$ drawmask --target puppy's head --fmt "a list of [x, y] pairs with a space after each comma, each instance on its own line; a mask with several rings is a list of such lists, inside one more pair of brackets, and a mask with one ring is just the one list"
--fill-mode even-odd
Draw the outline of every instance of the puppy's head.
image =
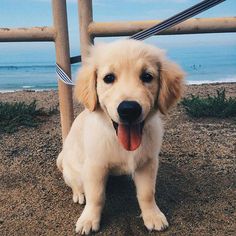
[[183, 88], [183, 83], [184, 73], [176, 64], [166, 59], [163, 51], [155, 47], [136, 40], [123, 40], [105, 44], [100, 44], [92, 47], [90, 51], [90, 55], [84, 63], [79, 73], [77, 83], [75, 89], [75, 94], [79, 101], [84, 104], [87, 109], [94, 111], [99, 107], [104, 111], [112, 122], [120, 142], [125, 149], [131, 151], [137, 149], [141, 143], [142, 131], [145, 121], [150, 114], [159, 109], [161, 113], [165, 114], [168, 110], [181, 96]]

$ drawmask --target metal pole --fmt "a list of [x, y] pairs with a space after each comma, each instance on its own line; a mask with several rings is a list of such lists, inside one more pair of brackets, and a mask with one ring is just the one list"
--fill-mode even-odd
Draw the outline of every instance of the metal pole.
[[92, 4], [92, 0], [78, 0], [79, 8], [79, 16], [80, 34], [80, 46], [82, 58], [82, 62], [84, 58], [88, 53], [89, 46], [94, 43], [93, 37], [89, 34], [88, 28], [90, 23], [93, 21]]
[[[60, 67], [66, 72], [68, 76], [71, 76], [70, 56], [69, 47], [68, 27], [67, 22], [66, 0], [52, 0], [53, 11], [54, 25], [56, 32], [55, 44], [56, 52], [56, 60]], [[73, 109], [72, 91], [72, 87], [63, 83], [63, 82], [59, 81], [58, 84], [59, 98], [60, 110], [61, 120], [62, 134], [63, 142], [68, 134], [74, 118]]]

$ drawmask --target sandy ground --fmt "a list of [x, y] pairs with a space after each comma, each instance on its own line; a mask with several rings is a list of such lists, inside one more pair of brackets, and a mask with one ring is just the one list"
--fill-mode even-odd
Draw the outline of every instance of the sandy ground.
[[[183, 108], [179, 104], [165, 119], [166, 130], [162, 148], [159, 172], [157, 180], [157, 191], [156, 198], [159, 206], [166, 215], [170, 224], [167, 231], [159, 233], [155, 232], [150, 233], [146, 230], [140, 217], [140, 212], [135, 195], [135, 190], [132, 180], [128, 177], [122, 177], [110, 178], [107, 187], [107, 199], [101, 222], [101, 229], [96, 235], [122, 235], [126, 236], [135, 235], [172, 235], [215, 235], [219, 236], [226, 235], [236, 235], [236, 216], [235, 212], [236, 202], [235, 194], [236, 180], [235, 172], [236, 144], [236, 119], [197, 119], [189, 118], [185, 113]], [[58, 114], [53, 116], [37, 128], [23, 128], [13, 134], [1, 134], [0, 139], [0, 235], [75, 235], [75, 224], [84, 207], [73, 203], [71, 191], [65, 184], [60, 173], [56, 168], [55, 161], [61, 149], [60, 118]], [[49, 92], [21, 92], [0, 94], [0, 101], [29, 101], [36, 97], [40, 106], [47, 108], [58, 104], [57, 93], [53, 91]], [[191, 93], [203, 95], [212, 94], [218, 88], [226, 88], [227, 95], [236, 97], [236, 84], [216, 84], [214, 85], [189, 86], [186, 95]], [[76, 109], [77, 114], [81, 109], [78, 105]]]

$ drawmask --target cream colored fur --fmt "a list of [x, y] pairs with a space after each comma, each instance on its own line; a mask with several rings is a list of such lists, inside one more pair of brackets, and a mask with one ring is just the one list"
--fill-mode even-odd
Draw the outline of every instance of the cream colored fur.
[[[131, 175], [135, 183], [138, 201], [140, 206], [144, 223], [149, 230], [161, 230], [169, 226], [166, 218], [155, 203], [155, 187], [158, 164], [158, 157], [162, 143], [163, 129], [160, 112], [164, 113], [180, 98], [183, 88], [183, 72], [176, 64], [166, 59], [163, 51], [139, 41], [129, 40], [123, 40], [110, 43], [97, 45], [91, 48], [90, 55], [84, 63], [79, 73], [74, 95], [85, 105], [86, 109], [76, 118], [66, 139], [62, 151], [57, 158], [57, 166], [62, 171], [65, 182], [73, 189], [73, 202], [85, 203], [86, 197], [86, 205], [76, 224], [76, 232], [86, 234], [99, 229], [102, 209], [105, 201], [105, 185], [109, 174], [119, 175], [124, 174]], [[142, 115], [140, 119], [145, 121], [141, 144], [136, 151], [126, 151], [119, 142], [114, 128], [111, 119], [118, 123], [119, 119], [117, 112], [117, 107], [124, 100], [135, 100], [142, 106]], [[154, 79], [151, 83], [143, 83], [140, 79], [140, 75], [144, 69], [153, 75]], [[114, 73], [117, 77], [113, 84], [104, 84], [103, 77], [109, 73]], [[158, 77], [161, 85], [159, 97], [157, 101], [158, 85]]]

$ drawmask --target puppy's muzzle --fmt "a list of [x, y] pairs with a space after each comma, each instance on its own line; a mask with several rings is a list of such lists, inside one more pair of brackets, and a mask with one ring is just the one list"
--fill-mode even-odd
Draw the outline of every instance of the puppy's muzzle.
[[113, 121], [113, 125], [116, 131], [117, 136], [120, 143], [125, 149], [129, 151], [133, 151], [137, 149], [140, 146], [142, 137], [142, 130], [144, 125], [144, 121], [140, 121], [141, 116], [142, 112], [142, 108], [138, 102], [134, 101], [124, 101], [119, 104], [117, 110], [119, 117], [120, 122], [118, 123], [117, 123]]
[[117, 109], [117, 111], [119, 115], [120, 120], [125, 123], [133, 123], [139, 119], [142, 113], [142, 108], [139, 103], [138, 103], [135, 101], [124, 101], [120, 103]]

